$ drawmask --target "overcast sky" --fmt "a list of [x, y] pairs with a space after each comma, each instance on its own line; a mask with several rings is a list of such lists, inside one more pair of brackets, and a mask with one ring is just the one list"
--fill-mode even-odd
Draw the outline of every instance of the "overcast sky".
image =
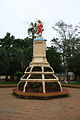
[[2, 38], [7, 34], [5, 33], [9, 32], [17, 38], [24, 38], [28, 36], [27, 34], [27, 30], [29, 27], [28, 23], [36, 21], [38, 19], [40, 19], [44, 24], [44, 29], [43, 36], [46, 40], [47, 38], [47, 44], [50, 44], [50, 40], [54, 37], [54, 30], [52, 28], [57, 21], [62, 20], [68, 24], [70, 24], [77, 25], [80, 21], [80, 0], [0, 0], [0, 38]]

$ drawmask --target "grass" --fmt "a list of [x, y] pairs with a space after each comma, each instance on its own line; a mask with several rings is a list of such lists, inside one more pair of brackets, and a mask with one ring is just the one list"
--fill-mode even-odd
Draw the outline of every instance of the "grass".
[[[75, 81], [71, 82], [71, 81], [68, 83], [66, 84], [71, 85], [80, 85], [80, 80], [77, 81], [73, 82]], [[62, 83], [65, 84], [67, 83]]]
[[17, 83], [18, 82], [6, 81], [0, 81], [0, 85], [16, 85]]

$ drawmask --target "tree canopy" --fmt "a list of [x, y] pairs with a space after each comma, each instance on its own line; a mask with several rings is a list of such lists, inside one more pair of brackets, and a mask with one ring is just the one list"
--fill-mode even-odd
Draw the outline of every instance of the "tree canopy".
[[80, 44], [79, 33], [79, 26], [78, 25], [74, 27], [70, 24], [69, 25], [64, 22], [61, 20], [57, 22], [53, 28], [57, 33], [57, 36], [52, 39], [51, 41], [53, 45], [57, 47], [57, 49], [61, 54], [62, 58], [61, 56], [62, 60], [62, 63], [66, 78], [66, 80], [68, 75], [69, 69], [69, 62], [72, 62], [70, 61], [74, 54], [76, 50], [78, 45]]

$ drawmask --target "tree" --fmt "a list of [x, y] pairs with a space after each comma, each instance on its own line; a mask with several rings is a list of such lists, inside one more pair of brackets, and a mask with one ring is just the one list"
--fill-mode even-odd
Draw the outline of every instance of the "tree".
[[75, 79], [77, 79], [77, 76], [80, 76], [80, 46], [79, 44], [76, 48], [74, 55], [71, 57], [69, 64], [69, 69], [75, 73]]
[[27, 32], [28, 30], [28, 35], [33, 38], [32, 39], [36, 38], [35, 37], [34, 35], [35, 35], [36, 32], [37, 34], [37, 23], [32, 23], [31, 21], [30, 26], [30, 28], [28, 28]]
[[7, 32], [5, 37], [2, 39], [0, 39], [0, 46], [3, 47], [5, 46], [7, 48], [11, 47], [15, 38], [15, 37], [8, 32]]
[[32, 57], [33, 41], [33, 39], [27, 37], [23, 39], [17, 38], [19, 39], [15, 39], [15, 37], [9, 33], [6, 33], [6, 36], [4, 38], [0, 39], [0, 74], [6, 74], [6, 76], [9, 75], [14, 76], [15, 72], [17, 71], [21, 71], [23, 72], [25, 68], [26, 67], [28, 66], [30, 61], [31, 61]]
[[12, 47], [11, 53], [12, 59], [12, 63], [16, 64], [15, 61], [17, 62], [17, 63], [20, 67], [18, 68], [21, 68], [17, 71], [22, 71], [23, 72], [26, 66], [27, 67], [28, 66], [30, 61], [31, 61], [32, 57], [33, 42], [33, 39], [27, 37], [23, 39], [15, 39]]
[[4, 72], [6, 75], [6, 79], [7, 79], [10, 66], [10, 54], [9, 49], [5, 48], [7, 47], [4, 47], [0, 48], [0, 66], [2, 66], [4, 70]]
[[77, 39], [78, 35], [78, 26], [74, 26], [76, 27], [74, 29], [73, 26], [71, 24], [69, 25], [60, 20], [61, 21], [59, 21], [54, 25], [56, 26], [52, 28], [58, 33], [58, 37], [56, 38], [54, 38], [50, 41], [55, 44], [52, 45], [55, 45], [61, 53], [62, 55], [62, 62], [66, 78], [67, 80], [68, 72], [68, 64], [71, 57], [72, 57], [75, 50], [77, 43], [78, 45], [80, 41]]
[[13, 49], [11, 53], [12, 58], [15, 64], [16, 61], [20, 66], [22, 72], [24, 72], [25, 68], [28, 66], [30, 61], [31, 61], [32, 55], [32, 47], [31, 46], [29, 47], [25, 49], [24, 49], [20, 47], [13, 48]]
[[31, 47], [33, 48], [33, 39], [32, 38], [26, 37], [24, 40], [24, 48]]
[[12, 47], [16, 48], [14, 47], [19, 47], [23, 48], [24, 44], [25, 44], [23, 39], [17, 38], [19, 39], [15, 39], [12, 46]]
[[57, 51], [55, 47], [51, 46], [52, 47], [47, 47], [47, 57], [48, 61], [53, 69], [54, 69], [54, 71], [58, 73], [62, 71], [61, 68], [61, 54], [58, 52]]

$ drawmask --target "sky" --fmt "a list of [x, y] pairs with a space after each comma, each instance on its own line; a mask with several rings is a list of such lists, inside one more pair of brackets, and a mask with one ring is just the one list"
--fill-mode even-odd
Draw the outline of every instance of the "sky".
[[80, 0], [0, 0], [0, 38], [2, 38], [7, 34], [5, 33], [9, 32], [17, 38], [23, 38], [23, 39], [28, 36], [27, 31], [31, 22], [34, 22], [39, 19], [43, 22], [44, 29], [43, 36], [46, 40], [47, 38], [47, 46], [51, 45], [50, 44], [51, 39], [55, 36], [53, 28], [52, 28], [55, 24], [57, 22], [60, 20], [64, 21], [65, 23], [74, 25], [74, 26], [80, 23]]

